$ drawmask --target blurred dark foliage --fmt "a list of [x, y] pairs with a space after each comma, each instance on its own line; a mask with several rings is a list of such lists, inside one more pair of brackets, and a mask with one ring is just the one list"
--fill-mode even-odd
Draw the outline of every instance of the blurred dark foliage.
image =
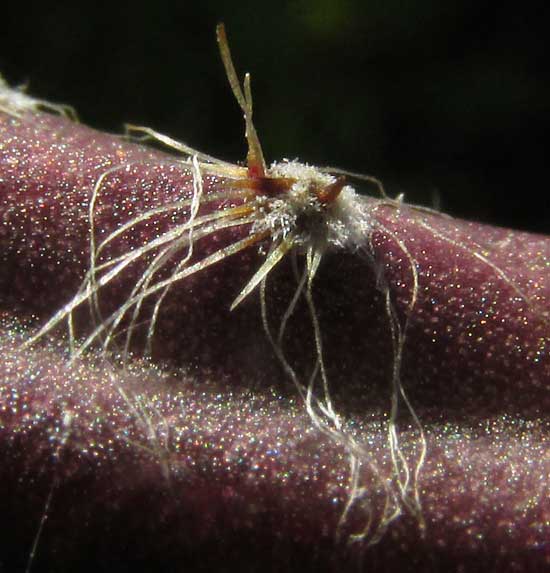
[[268, 159], [295, 158], [317, 164], [329, 164], [381, 176], [391, 194], [405, 193], [407, 201], [440, 206], [453, 215], [550, 234], [547, 161], [550, 120], [549, 20], [536, 3], [513, 4], [459, 0], [314, 0], [271, 2], [181, 2], [12, 3], [3, 7], [0, 46], [0, 70], [12, 84], [29, 82], [31, 94], [74, 105], [84, 123], [119, 133], [123, 121], [147, 125], [220, 157], [237, 161], [245, 156], [240, 112], [230, 93], [217, 52], [214, 29], [217, 21], [225, 20], [237, 69], [252, 72], [257, 127]]

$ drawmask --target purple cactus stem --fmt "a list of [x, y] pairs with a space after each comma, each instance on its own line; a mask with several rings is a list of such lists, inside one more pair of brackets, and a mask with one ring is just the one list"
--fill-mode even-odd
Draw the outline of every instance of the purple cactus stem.
[[[32, 571], [191, 570], [355, 571], [361, 564], [367, 571], [542, 571], [550, 567], [550, 305], [550, 238], [461, 220], [365, 196], [373, 251], [335, 250], [324, 257], [312, 288], [323, 339], [324, 358], [334, 400], [347, 425], [381, 468], [388, 468], [387, 436], [381, 426], [389, 409], [393, 351], [383, 289], [388, 288], [400, 321], [409, 316], [400, 374], [402, 384], [426, 432], [427, 455], [418, 486], [426, 529], [404, 511], [375, 546], [361, 548], [334, 537], [349, 491], [348, 453], [314, 428], [263, 331], [257, 292], [231, 312], [230, 304], [263, 261], [256, 245], [174, 285], [160, 314], [152, 359], [141, 358], [138, 335], [131, 363], [122, 368], [110, 363], [96, 350], [69, 364], [63, 326], [29, 348], [22, 346], [34, 330], [70, 300], [79, 287], [89, 265], [89, 202], [94, 184], [102, 173], [116, 166], [97, 198], [96, 231], [103, 237], [138, 213], [192, 196], [190, 167], [172, 156], [72, 122], [61, 116], [30, 112], [17, 119], [0, 112], [0, 310], [2, 314], [0, 346], [0, 513], [4, 529], [0, 544], [0, 570], [24, 570], [32, 553]], [[299, 374], [306, 376], [315, 361], [315, 347], [305, 302], [289, 322], [284, 351]], [[268, 280], [267, 308], [275, 325], [297, 285], [290, 261], [284, 260]], [[180, 222], [185, 214], [165, 214], [148, 220], [114, 242], [104, 257], [137, 246]], [[196, 243], [196, 259], [249, 236], [249, 224], [215, 232]], [[140, 266], [130, 268], [101, 293], [102, 310], [115, 309], [139, 276]], [[363, 482], [375, 518], [383, 503], [371, 473], [365, 468]], [[406, 452], [416, 452], [418, 434], [406, 416], [399, 423]], [[353, 508], [344, 532], [358, 532], [366, 519], [367, 503]], [[219, 175], [204, 175], [204, 194], [224, 192], [228, 182]], [[77, 334], [83, 336], [93, 328], [87, 307], [76, 316]], [[212, 210], [243, 201], [229, 197], [210, 204]], [[417, 302], [408, 313], [414, 286], [413, 264], [418, 276]]]

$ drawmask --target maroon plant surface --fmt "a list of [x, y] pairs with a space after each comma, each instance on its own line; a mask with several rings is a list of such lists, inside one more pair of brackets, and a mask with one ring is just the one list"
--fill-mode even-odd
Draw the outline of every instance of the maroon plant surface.
[[[124, 166], [106, 179], [97, 200], [95, 226], [102, 237], [138, 213], [190, 196], [193, 181], [188, 167], [170, 156], [47, 114], [30, 113], [19, 119], [0, 113], [0, 309], [2, 316], [0, 379], [1, 520], [0, 570], [63, 571], [160, 570], [355, 570], [362, 565], [367, 571], [543, 571], [550, 566], [549, 338], [550, 238], [462, 221], [368, 198], [373, 225], [372, 252], [339, 251], [325, 255], [312, 288], [323, 339], [323, 353], [334, 401], [349, 431], [368, 448], [370, 457], [382, 470], [390, 465], [384, 424], [390, 407], [390, 385], [394, 357], [384, 294], [386, 287], [402, 322], [413, 290], [413, 264], [418, 274], [418, 299], [409, 319], [400, 371], [401, 381], [426, 433], [427, 457], [418, 482], [425, 528], [405, 510], [376, 545], [349, 543], [350, 535], [361, 531], [370, 510], [376, 522], [384, 501], [367, 464], [360, 475], [365, 492], [335, 535], [350, 490], [348, 453], [315, 428], [263, 331], [257, 292], [231, 312], [230, 304], [262, 262], [256, 245], [176, 284], [167, 297], [159, 319], [151, 360], [139, 358], [143, 339], [137, 334], [130, 363], [122, 366], [94, 351], [70, 363], [63, 326], [29, 347], [22, 344], [76, 293], [89, 265], [89, 200], [98, 177], [113, 166]], [[290, 319], [284, 343], [286, 355], [300, 375], [306, 376], [315, 360], [311, 322], [303, 301]], [[297, 287], [289, 256], [269, 275], [266, 306], [274, 325]], [[115, 241], [105, 256], [140, 245], [179, 222], [177, 213], [149, 219]], [[138, 277], [139, 267], [131, 267], [101, 292], [101, 312], [116, 309]], [[196, 243], [197, 259], [247, 236], [248, 226], [217, 232]], [[397, 418], [404, 447], [412, 457], [418, 450], [418, 432], [407, 415]], [[78, 336], [88, 333], [94, 324], [87, 307], [74, 317]], [[228, 185], [221, 175], [204, 178], [205, 194], [223, 191]], [[224, 208], [228, 200], [220, 199], [213, 208]]]

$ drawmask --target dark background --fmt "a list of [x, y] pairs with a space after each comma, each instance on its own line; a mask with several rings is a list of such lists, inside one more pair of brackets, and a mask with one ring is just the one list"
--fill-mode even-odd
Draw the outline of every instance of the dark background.
[[438, 203], [449, 214], [550, 234], [547, 156], [550, 122], [550, 64], [547, 52], [550, 21], [536, 2], [507, 6], [503, 3], [433, 0], [218, 2], [107, 3], [21, 3], [2, 8], [2, 32], [0, 42], [0, 70], [12, 84], [29, 82], [32, 95], [75, 106], [83, 123], [118, 133], [126, 121], [150, 126], [216, 156], [235, 161], [245, 158], [242, 118], [227, 84], [215, 43], [215, 24], [225, 20], [237, 70], [252, 72], [256, 124], [268, 161], [285, 157], [360, 171], [382, 177], [390, 194], [405, 193], [406, 200], [427, 205]]

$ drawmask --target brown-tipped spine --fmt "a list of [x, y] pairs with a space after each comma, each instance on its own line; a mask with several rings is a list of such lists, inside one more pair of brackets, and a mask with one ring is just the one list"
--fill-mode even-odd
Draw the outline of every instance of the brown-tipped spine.
[[327, 205], [335, 201], [341, 192], [346, 183], [346, 179], [345, 176], [339, 176], [335, 182], [327, 186], [316, 192], [317, 197], [322, 204]]

